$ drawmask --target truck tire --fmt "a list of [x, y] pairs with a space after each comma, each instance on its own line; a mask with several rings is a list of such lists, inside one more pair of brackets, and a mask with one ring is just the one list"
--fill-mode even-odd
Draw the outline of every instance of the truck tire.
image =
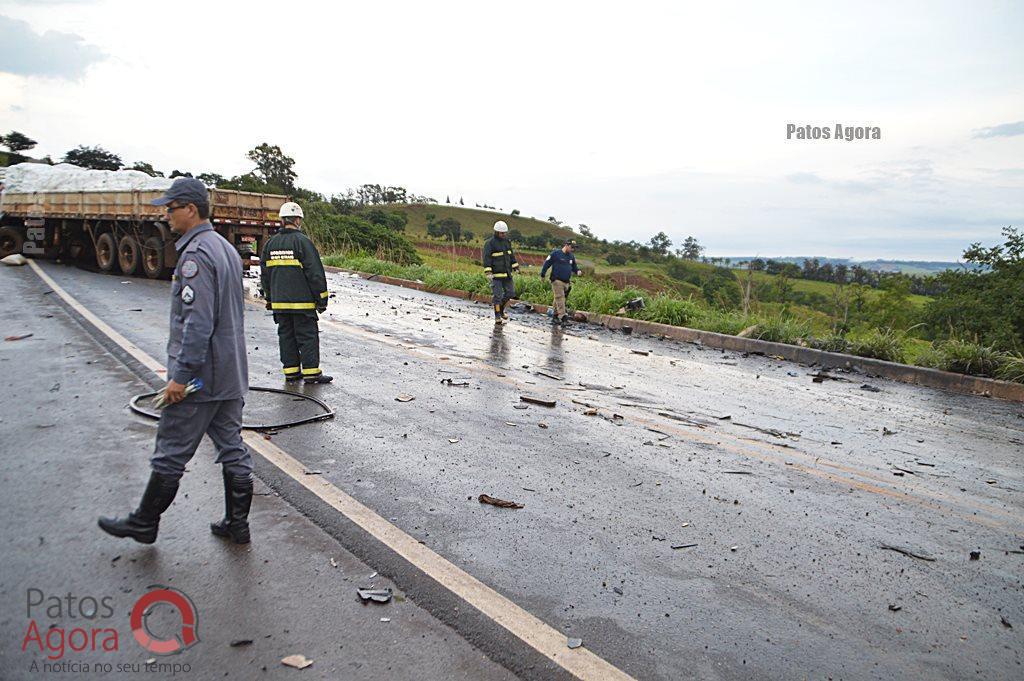
[[171, 272], [170, 268], [166, 267], [165, 260], [165, 244], [162, 238], [158, 236], [152, 236], [146, 240], [142, 250], [142, 267], [147, 277], [154, 279], [164, 279], [168, 278]]
[[16, 229], [9, 227], [0, 228], [0, 259], [13, 254], [21, 254], [24, 242], [24, 236]]
[[96, 241], [96, 261], [99, 268], [105, 272], [115, 272], [118, 268], [118, 250], [113, 235], [109, 232], [105, 232], [98, 237]]
[[117, 253], [119, 266], [124, 274], [131, 275], [138, 273], [141, 267], [142, 255], [142, 249], [137, 239], [132, 235], [125, 235], [120, 240]]

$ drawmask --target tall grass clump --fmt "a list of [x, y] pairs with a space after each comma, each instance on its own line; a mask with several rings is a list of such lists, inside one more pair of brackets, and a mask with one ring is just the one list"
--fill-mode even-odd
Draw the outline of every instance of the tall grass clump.
[[849, 348], [850, 353], [858, 356], [899, 363], [903, 363], [905, 359], [905, 340], [903, 335], [891, 329], [881, 330], [877, 329], [852, 341]]
[[762, 320], [752, 336], [757, 339], [772, 342], [797, 345], [806, 339], [811, 335], [809, 326], [806, 322], [778, 315]]

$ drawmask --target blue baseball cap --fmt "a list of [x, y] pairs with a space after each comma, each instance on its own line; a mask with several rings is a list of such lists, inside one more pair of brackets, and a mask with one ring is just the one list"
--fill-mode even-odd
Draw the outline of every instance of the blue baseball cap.
[[162, 197], [152, 200], [150, 205], [159, 206], [164, 206], [175, 200], [186, 204], [190, 203], [198, 205], [209, 205], [208, 191], [206, 185], [198, 179], [186, 177], [177, 177], [166, 191]]

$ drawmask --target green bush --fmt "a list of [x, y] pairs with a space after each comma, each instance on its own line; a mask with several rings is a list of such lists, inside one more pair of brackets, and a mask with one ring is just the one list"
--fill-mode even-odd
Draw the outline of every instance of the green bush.
[[761, 321], [753, 337], [760, 340], [789, 344], [799, 344], [811, 335], [809, 327], [805, 322], [778, 315]]
[[626, 264], [627, 260], [623, 255], [617, 253], [613, 253], [608, 255], [606, 259], [608, 264], [611, 266], [621, 266]]
[[997, 377], [1004, 380], [1021, 383], [1024, 383], [1024, 355], [1017, 353], [1005, 353], [1003, 357], [1001, 364], [997, 372]]
[[808, 345], [814, 348], [828, 352], [843, 353], [849, 353], [851, 345], [850, 341], [842, 335], [833, 334], [819, 338], [808, 339]]
[[901, 363], [905, 361], [905, 340], [904, 335], [890, 329], [880, 330], [876, 329], [850, 343], [849, 353], [862, 357], [878, 359], [886, 361]]

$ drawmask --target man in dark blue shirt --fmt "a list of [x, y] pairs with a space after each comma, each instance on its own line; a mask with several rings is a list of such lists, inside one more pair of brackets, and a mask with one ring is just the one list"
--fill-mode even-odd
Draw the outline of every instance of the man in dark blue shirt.
[[543, 279], [550, 268], [550, 276], [554, 299], [555, 312], [553, 318], [553, 324], [564, 324], [568, 322], [568, 317], [566, 309], [566, 298], [571, 288], [571, 279], [573, 275], [579, 276], [582, 274], [578, 267], [573, 253], [576, 245], [575, 240], [567, 240], [562, 247], [553, 251], [544, 262], [539, 276]]

